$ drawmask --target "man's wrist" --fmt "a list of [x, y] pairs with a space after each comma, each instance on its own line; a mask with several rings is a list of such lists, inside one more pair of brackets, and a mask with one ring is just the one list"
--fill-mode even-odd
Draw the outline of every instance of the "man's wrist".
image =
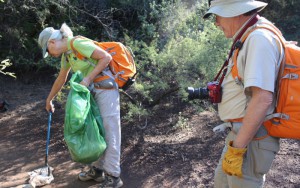
[[232, 146], [232, 147], [237, 148], [246, 148], [246, 144], [241, 144], [237, 142], [233, 141]]

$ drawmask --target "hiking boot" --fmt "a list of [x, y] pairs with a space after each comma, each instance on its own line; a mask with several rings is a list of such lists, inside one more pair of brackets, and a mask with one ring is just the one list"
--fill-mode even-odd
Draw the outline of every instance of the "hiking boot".
[[81, 172], [78, 176], [78, 179], [82, 181], [95, 180], [93, 181], [102, 182], [105, 180], [105, 176], [104, 172], [100, 169], [97, 168], [93, 166], [93, 167], [89, 169], [89, 170], [85, 172]]
[[103, 182], [99, 184], [99, 188], [119, 188], [123, 186], [123, 182], [120, 177], [116, 177], [106, 174], [105, 177], [105, 181], [103, 181]]

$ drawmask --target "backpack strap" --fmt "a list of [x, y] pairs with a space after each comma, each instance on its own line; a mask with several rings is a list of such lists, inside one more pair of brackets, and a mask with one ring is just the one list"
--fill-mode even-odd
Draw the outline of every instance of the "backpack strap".
[[76, 39], [81, 38], [83, 39], [85, 37], [80, 36], [76, 36], [72, 38], [70, 42], [70, 45], [72, 50], [76, 57], [80, 59], [81, 60], [86, 60], [87, 58], [78, 52], [79, 51], [75, 49], [74, 44], [73, 44]]
[[[73, 44], [75, 40], [79, 38], [83, 39], [87, 39], [88, 38], [78, 35], [80, 36], [73, 37], [70, 42], [70, 45], [73, 52], [77, 58], [86, 62], [93, 67], [97, 66], [88, 59], [88, 58], [83, 55], [79, 53], [79, 51], [75, 49], [74, 44]], [[96, 77], [93, 81], [95, 83], [100, 82], [104, 80], [109, 79], [109, 78], [115, 81], [115, 80], [119, 73], [115, 75], [112, 76], [105, 71], [109, 70], [111, 71], [109, 66], [97, 76]], [[91, 41], [93, 42], [98, 46], [96, 42], [92, 40]]]
[[[74, 37], [73, 37], [70, 42], [70, 44], [72, 51], [75, 55], [75, 56], [81, 60], [82, 60], [88, 63], [92, 66], [95, 67], [96, 65], [90, 61], [89, 60], [86, 56], [83, 55], [77, 50], [76, 49], [74, 46], [74, 41], [79, 38], [84, 39], [89, 39], [87, 38], [79, 35]], [[88, 40], [91, 40], [95, 45], [100, 46], [96, 44], [98, 43], [90, 39]]]
[[83, 55], [77, 50], [75, 49], [74, 44], [73, 44], [75, 40], [79, 38], [84, 39], [88, 39], [85, 37], [81, 36], [77, 36], [73, 38], [72, 38], [70, 42], [70, 44], [72, 51], [75, 55], [75, 56], [81, 60], [85, 61], [86, 62], [92, 66], [93, 67], [97, 66], [96, 65], [90, 61], [89, 60], [88, 58]]
[[238, 34], [236, 38], [234, 40], [231, 47], [227, 58], [223, 64], [222, 68], [221, 68], [216, 76], [215, 75], [214, 81], [215, 81], [219, 83], [217, 87], [220, 89], [223, 81], [227, 73], [228, 67], [228, 63], [233, 54], [233, 51], [238, 47], [236, 47], [239, 43], [239, 41], [240, 39], [247, 30], [248, 28], [254, 26], [252, 25], [256, 24], [259, 18], [259, 15], [255, 14], [256, 15], [253, 15], [247, 23]]
[[[234, 52], [233, 57], [233, 66], [231, 72], [234, 79], [236, 83], [241, 83], [242, 80], [238, 73], [237, 62], [237, 58], [240, 50], [241, 50], [244, 43], [247, 38], [250, 34], [251, 33], [255, 30], [260, 29], [265, 29], [270, 31], [276, 35], [279, 39], [283, 47], [284, 50], [285, 48], [285, 40], [282, 35], [278, 28], [271, 24], [266, 24], [268, 25], [258, 25], [248, 31], [240, 40], [240, 44], [239, 44]], [[279, 50], [281, 51], [281, 47]]]

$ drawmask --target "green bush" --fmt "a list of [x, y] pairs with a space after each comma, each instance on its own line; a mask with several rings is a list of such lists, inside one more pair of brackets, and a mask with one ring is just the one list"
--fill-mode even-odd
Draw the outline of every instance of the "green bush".
[[[163, 1], [162, 4], [152, 4], [151, 14], [147, 17], [140, 15], [143, 23], [141, 30], [148, 33], [148, 36], [153, 36], [151, 41], [147, 38], [145, 42], [138, 41], [128, 42], [135, 52], [138, 65], [140, 69], [133, 94], [138, 102], [139, 108], [143, 108], [147, 110], [146, 114], [150, 115], [153, 111], [153, 107], [159, 104], [163, 99], [168, 97], [177, 96], [184, 101], [187, 99], [186, 87], [191, 86], [199, 87], [205, 86], [207, 82], [212, 81], [214, 77], [221, 67], [226, 57], [230, 41], [225, 39], [222, 32], [215, 27], [212, 21], [206, 21], [202, 19], [200, 15], [205, 7], [203, 3], [189, 9], [181, 1], [169, 2]], [[130, 110], [130, 118], [140, 115], [141, 110]], [[159, 20], [156, 24], [149, 23], [145, 20], [152, 20], [154, 19]], [[127, 107], [132, 108], [132, 106]]]
[[[13, 0], [0, 0], [0, 59], [10, 59], [13, 64], [9, 69], [16, 70], [16, 74], [35, 71], [36, 74], [45, 69], [59, 69], [59, 59], [49, 58], [43, 59], [37, 43], [38, 36], [42, 29], [50, 26], [59, 28], [64, 21], [70, 26], [75, 35], [82, 35], [98, 41], [120, 41], [131, 47], [136, 56], [139, 71], [136, 84], [127, 93], [132, 96], [131, 100], [123, 100], [122, 105], [123, 112], [128, 115], [129, 119], [138, 116], [149, 116], [153, 111], [153, 107], [168, 99], [174, 97], [186, 102], [187, 94], [185, 90], [188, 86], [199, 87], [204, 87], [206, 83], [212, 80], [226, 58], [229, 47], [230, 41], [225, 39], [222, 32], [215, 27], [212, 20], [206, 21], [201, 18], [207, 8], [207, 1], [187, 0], [103, 0], [99, 1], [89, 0], [74, 0], [62, 1], [40, 0], [23, 1]], [[262, 0], [269, 3], [268, 7], [264, 10], [260, 14], [272, 21], [280, 28], [287, 39], [300, 41], [299, 20], [300, 1]], [[207, 108], [207, 103], [195, 100], [191, 102]]]

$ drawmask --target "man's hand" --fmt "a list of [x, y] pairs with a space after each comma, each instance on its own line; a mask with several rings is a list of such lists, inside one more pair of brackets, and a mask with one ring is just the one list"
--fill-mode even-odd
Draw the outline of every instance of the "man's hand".
[[232, 147], [233, 141], [230, 141], [228, 145], [228, 149], [224, 156], [222, 163], [222, 167], [224, 172], [229, 175], [238, 176], [236, 177], [242, 178], [242, 172], [243, 156], [244, 154], [247, 150], [247, 148], [236, 148]]
[[231, 128], [232, 126], [229, 122], [228, 123], [224, 123], [217, 126], [213, 128], [213, 132], [218, 133], [223, 132], [227, 129], [225, 128]]

